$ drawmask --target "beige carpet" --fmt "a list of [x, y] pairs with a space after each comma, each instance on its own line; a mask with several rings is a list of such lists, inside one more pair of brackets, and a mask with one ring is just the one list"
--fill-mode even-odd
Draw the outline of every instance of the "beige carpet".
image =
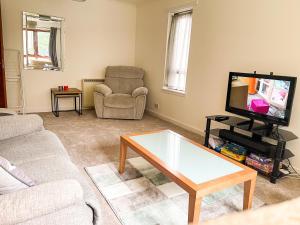
[[[101, 193], [105, 198], [123, 225], [187, 225], [188, 217], [188, 193], [171, 181], [158, 170], [141, 157], [136, 157], [126, 160], [126, 168], [124, 174], [119, 174], [118, 169], [118, 161], [85, 168], [87, 172]], [[237, 185], [227, 189], [205, 196], [201, 202], [201, 211], [200, 224], [206, 221], [231, 213], [241, 211], [243, 207], [243, 199], [244, 193], [242, 185]], [[253, 201], [253, 208], [263, 207], [264, 203], [254, 196]]]
[[[72, 160], [89, 180], [95, 191], [99, 197], [99, 201], [103, 207], [103, 222], [107, 225], [115, 225], [120, 224], [118, 220], [104, 199], [93, 184], [85, 172], [84, 167], [102, 164], [118, 160], [119, 148], [119, 139], [120, 135], [125, 134], [143, 131], [149, 131], [163, 129], [170, 129], [196, 141], [201, 143], [203, 140], [200, 135], [194, 134], [178, 127], [149, 115], [145, 115], [142, 121], [113, 120], [101, 119], [97, 119], [94, 111], [84, 111], [84, 115], [80, 117], [74, 112], [69, 112], [61, 113], [59, 118], [54, 117], [52, 113], [41, 113], [40, 115], [43, 117], [46, 128], [56, 133], [64, 144]], [[284, 178], [278, 181], [276, 185], [272, 184], [264, 178], [259, 177], [257, 183], [256, 194], [260, 199], [268, 204], [272, 204], [296, 197], [300, 195], [300, 180], [296, 180], [288, 178]], [[129, 151], [128, 158], [138, 156], [134, 153]]]

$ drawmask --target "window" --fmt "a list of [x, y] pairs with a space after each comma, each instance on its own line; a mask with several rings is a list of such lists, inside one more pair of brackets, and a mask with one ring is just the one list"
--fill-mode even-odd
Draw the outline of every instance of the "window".
[[180, 12], [172, 14], [171, 13], [170, 20], [171, 18], [170, 27], [168, 38], [167, 53], [166, 65], [165, 78], [164, 88], [170, 90], [181, 92], [185, 92], [186, 81], [188, 65], [189, 51], [191, 34], [192, 20], [192, 10], [189, 10]]
[[[24, 50], [24, 54], [25, 58], [28, 55], [29, 57], [42, 58], [48, 59], [50, 62], [49, 52], [50, 32], [50, 30], [28, 30], [27, 33], [27, 48], [28, 54], [27, 53], [25, 47]], [[26, 34], [26, 30], [23, 30], [23, 35], [25, 36]], [[24, 46], [26, 46], [26, 40], [24, 37]]]

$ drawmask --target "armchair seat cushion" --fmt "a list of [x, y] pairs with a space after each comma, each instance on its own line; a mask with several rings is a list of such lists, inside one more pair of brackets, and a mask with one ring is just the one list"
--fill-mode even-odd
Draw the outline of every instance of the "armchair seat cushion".
[[124, 109], [129, 108], [133, 108], [135, 105], [135, 98], [128, 94], [113, 94], [106, 96], [104, 99], [104, 105], [105, 107], [116, 108], [122, 108]]

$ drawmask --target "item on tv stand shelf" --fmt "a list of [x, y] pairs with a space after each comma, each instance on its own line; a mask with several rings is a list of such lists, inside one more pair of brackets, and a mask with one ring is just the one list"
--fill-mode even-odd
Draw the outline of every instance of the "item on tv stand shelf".
[[238, 144], [245, 147], [245, 148], [256, 149], [260, 150], [262, 152], [270, 152], [273, 148], [274, 146], [270, 144], [264, 142], [260, 142], [256, 140], [253, 140], [252, 138], [236, 132], [224, 129], [221, 129], [219, 133], [220, 138], [222, 138], [226, 139], [230, 141]]
[[[265, 157], [263, 157], [263, 158], [254, 154], [250, 154], [250, 155], [246, 157], [246, 165], [251, 167], [257, 170], [266, 175], [270, 175], [272, 172], [274, 164], [272, 160], [270, 159], [267, 160], [267, 162]], [[264, 161], [266, 162], [262, 162], [263, 161]]]
[[246, 157], [247, 156], [239, 155], [234, 153], [229, 150], [225, 149], [222, 148], [221, 150], [221, 154], [222, 154], [229, 157], [230, 158], [231, 158], [237, 161], [241, 162], [245, 161]]
[[216, 122], [217, 121], [222, 121], [230, 119], [229, 118], [229, 116], [218, 115], [216, 116], [215, 117]]
[[228, 143], [223, 146], [222, 146], [221, 150], [221, 154], [225, 155], [240, 162], [241, 162], [245, 161], [247, 153], [247, 149], [239, 145], [232, 143]]
[[212, 148], [218, 152], [222, 151], [221, 150], [221, 148], [224, 144], [224, 143], [223, 139], [216, 137], [210, 137], [209, 140], [209, 144]]
[[253, 153], [252, 152], [249, 156], [250, 158], [260, 162], [260, 163], [265, 164], [272, 162], [272, 159], [270, 158], [264, 157], [266, 156], [257, 155]]

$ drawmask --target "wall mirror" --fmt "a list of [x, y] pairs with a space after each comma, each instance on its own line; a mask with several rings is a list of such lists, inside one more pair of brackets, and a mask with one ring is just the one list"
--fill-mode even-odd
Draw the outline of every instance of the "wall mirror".
[[64, 20], [63, 18], [56, 17], [37, 14], [33, 13], [23, 12], [23, 40], [24, 62], [24, 69], [49, 70], [59, 71], [63, 69], [62, 56], [62, 24]]

